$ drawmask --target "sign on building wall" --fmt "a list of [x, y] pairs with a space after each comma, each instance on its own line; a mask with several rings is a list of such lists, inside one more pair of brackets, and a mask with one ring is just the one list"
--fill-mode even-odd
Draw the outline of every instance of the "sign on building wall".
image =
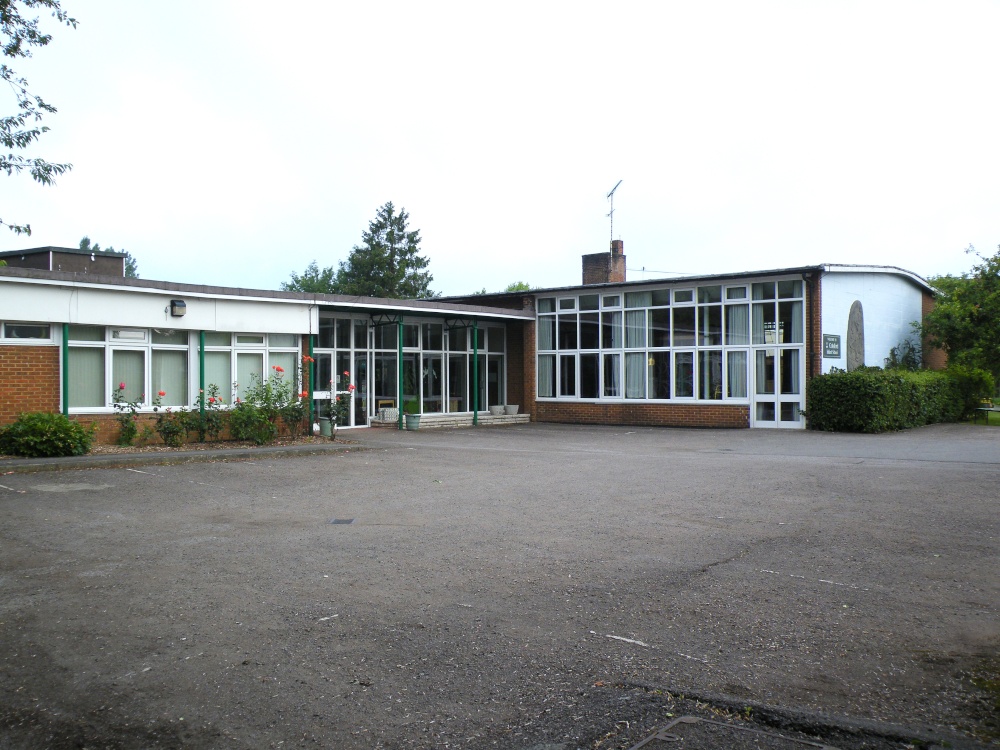
[[838, 335], [823, 334], [823, 358], [840, 358], [841, 354], [841, 337]]

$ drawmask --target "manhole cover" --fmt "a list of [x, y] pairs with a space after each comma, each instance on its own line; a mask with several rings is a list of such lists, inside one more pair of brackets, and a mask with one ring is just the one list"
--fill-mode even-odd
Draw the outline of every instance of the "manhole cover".
[[354, 520], [352, 517], [348, 519], [333, 519], [328, 523], [337, 525], [352, 524]]
[[683, 743], [682, 747], [686, 750], [715, 750], [722, 747], [731, 748], [759, 748], [763, 750], [799, 750], [803, 748], [818, 748], [822, 750], [838, 750], [832, 746], [801, 739], [792, 738], [766, 731], [689, 716], [685, 716], [674, 720], [628, 750], [637, 750], [642, 747], [651, 750], [657, 750], [673, 743]]

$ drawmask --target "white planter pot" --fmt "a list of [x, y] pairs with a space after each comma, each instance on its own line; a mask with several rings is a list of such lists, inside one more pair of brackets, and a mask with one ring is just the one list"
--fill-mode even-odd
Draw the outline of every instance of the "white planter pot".
[[489, 411], [492, 416], [500, 416], [504, 414], [504, 407], [499, 405], [489, 406]]
[[519, 409], [519, 405], [504, 405], [504, 414], [509, 415], [516, 415]]

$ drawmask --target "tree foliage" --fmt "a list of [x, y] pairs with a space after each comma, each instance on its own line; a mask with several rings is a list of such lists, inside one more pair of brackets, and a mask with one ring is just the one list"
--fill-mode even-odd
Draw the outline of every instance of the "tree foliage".
[[332, 267], [320, 269], [314, 259], [302, 275], [292, 273], [290, 282], [282, 282], [282, 290], [407, 299], [437, 296], [428, 288], [433, 276], [425, 270], [429, 264], [429, 259], [419, 255], [419, 230], [410, 231], [407, 226], [409, 215], [404, 209], [397, 212], [392, 202], [388, 202], [378, 209], [376, 216], [362, 235], [363, 244], [353, 248], [347, 260], [340, 263], [335, 273]]
[[[17, 112], [9, 116], [0, 116], [0, 145], [7, 153], [0, 152], [0, 169], [9, 176], [27, 171], [36, 182], [45, 185], [53, 184], [56, 177], [70, 170], [72, 165], [49, 162], [39, 157], [30, 157], [14, 154], [12, 150], [24, 150], [34, 143], [49, 128], [39, 124], [45, 115], [55, 113], [56, 108], [28, 89], [28, 81], [7, 65], [0, 63], [0, 79], [8, 84], [16, 100]], [[32, 48], [46, 46], [53, 38], [39, 29], [39, 18], [22, 15], [25, 10], [46, 9], [61, 23], [75, 28], [77, 22], [61, 9], [61, 0], [0, 0], [0, 46], [5, 57], [13, 59], [32, 57]], [[30, 224], [9, 224], [0, 217], [0, 225], [5, 224], [17, 234], [31, 234]]]
[[124, 250], [119, 251], [111, 247], [102, 249], [98, 243], [92, 243], [89, 236], [84, 236], [79, 243], [79, 249], [86, 252], [97, 253], [123, 253], [125, 256], [125, 272], [124, 274], [126, 278], [139, 278], [137, 262], [133, 256], [128, 252]]
[[1000, 381], [1000, 247], [992, 257], [983, 257], [970, 245], [966, 252], [973, 254], [980, 260], [970, 272], [959, 277], [948, 276], [932, 278], [930, 282], [942, 291], [933, 310], [924, 318], [923, 331], [929, 342], [947, 351], [950, 362], [986, 370]]

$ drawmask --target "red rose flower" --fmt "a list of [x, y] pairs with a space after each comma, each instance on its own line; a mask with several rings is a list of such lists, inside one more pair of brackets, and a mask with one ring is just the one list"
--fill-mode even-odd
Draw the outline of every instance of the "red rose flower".
[[160, 397], [164, 397], [166, 394], [166, 392], [162, 390], [158, 391], [158, 396]]
[[279, 365], [275, 365], [271, 367], [278, 373], [283, 373], [284, 369], [280, 366]]

